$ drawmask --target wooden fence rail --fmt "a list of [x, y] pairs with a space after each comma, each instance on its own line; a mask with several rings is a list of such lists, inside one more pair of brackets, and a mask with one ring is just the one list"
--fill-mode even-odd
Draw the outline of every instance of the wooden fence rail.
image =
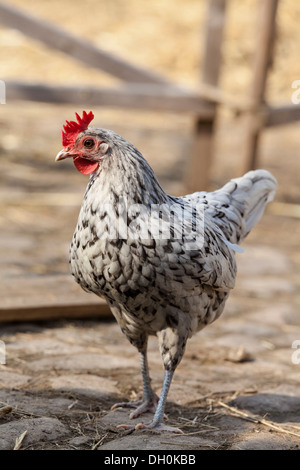
[[105, 72], [125, 81], [130, 82], [157, 83], [162, 84], [171, 83], [167, 79], [154, 73], [131, 64], [127, 61], [103, 51], [87, 41], [72, 35], [58, 26], [39, 18], [37, 19], [24, 12], [0, 2], [0, 22], [6, 26], [17, 29], [29, 37], [42, 42], [53, 48], [65, 53], [93, 67], [99, 68]]
[[110, 106], [114, 107], [165, 111], [194, 113], [206, 119], [212, 119], [214, 111], [210, 103], [196, 93], [188, 92], [186, 93], [182, 90], [159, 85], [147, 84], [128, 84], [117, 88], [101, 87], [73, 86], [52, 86], [40, 84], [29, 84], [22, 82], [14, 82], [8, 81], [6, 84], [6, 91], [7, 101], [18, 100], [26, 100], [42, 102], [82, 104], [94, 106]]

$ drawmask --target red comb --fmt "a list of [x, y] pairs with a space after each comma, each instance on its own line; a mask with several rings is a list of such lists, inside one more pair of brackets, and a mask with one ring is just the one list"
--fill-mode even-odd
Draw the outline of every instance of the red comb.
[[67, 124], [63, 126], [64, 130], [62, 133], [62, 142], [64, 147], [72, 144], [75, 142], [77, 135], [87, 129], [89, 124], [94, 118], [92, 111], [87, 114], [84, 110], [83, 113], [82, 118], [76, 113], [77, 122], [73, 121], [66, 121]]

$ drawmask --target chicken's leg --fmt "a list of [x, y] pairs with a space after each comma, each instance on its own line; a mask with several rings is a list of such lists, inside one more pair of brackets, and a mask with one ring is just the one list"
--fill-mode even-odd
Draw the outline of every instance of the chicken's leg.
[[[155, 403], [156, 410], [153, 419], [150, 423], [140, 423], [135, 426], [135, 429], [145, 428], [163, 431], [170, 431], [179, 433], [183, 432], [176, 427], [168, 426], [163, 423], [164, 411], [168, 393], [170, 387], [174, 372], [182, 357], [184, 352], [188, 333], [187, 325], [186, 324], [176, 330], [176, 329], [169, 327], [157, 333], [160, 349], [164, 364], [165, 370], [164, 380], [161, 395], [157, 404]], [[136, 412], [131, 414], [130, 417], [135, 417], [141, 414], [140, 410], [145, 411], [144, 409], [149, 410], [148, 400], [150, 396], [150, 404], [153, 405], [153, 396], [157, 398], [152, 389], [150, 383], [149, 371], [146, 354], [146, 343], [143, 344], [145, 345], [141, 351], [141, 364], [142, 368], [144, 397], [146, 397], [146, 402], [141, 404], [137, 409]], [[127, 429], [133, 429], [134, 426], [126, 425], [121, 425], [120, 428]], [[127, 404], [127, 406], [134, 406], [134, 404]]]
[[170, 387], [174, 372], [173, 370], [165, 370], [163, 386], [160, 398], [152, 422], [145, 424], [141, 423], [137, 424], [135, 428], [138, 429], [144, 428], [148, 428], [160, 431], [171, 431], [173, 432], [182, 433], [182, 431], [176, 427], [168, 426], [163, 423], [164, 411], [168, 393]]
[[161, 395], [152, 422], [145, 424], [140, 423], [136, 427], [136, 429], [143, 428], [148, 428], [161, 431], [170, 431], [179, 433], [183, 432], [176, 427], [168, 426], [163, 423], [164, 411], [168, 393], [175, 370], [177, 366], [182, 358], [185, 348], [188, 330], [185, 323], [185, 325], [178, 325], [178, 330], [170, 327], [158, 332], [159, 345], [165, 368], [164, 380]]
[[[133, 419], [148, 411], [155, 412], [159, 399], [153, 390], [151, 386], [151, 379], [149, 373], [149, 369], [148, 364], [146, 346], [143, 351], [140, 352], [140, 356], [141, 368], [143, 384], [143, 396], [142, 400], [131, 402], [123, 402], [113, 405], [112, 410], [121, 407], [132, 408], [136, 408], [130, 415], [130, 419]], [[121, 425], [120, 427], [126, 428], [126, 425]]]

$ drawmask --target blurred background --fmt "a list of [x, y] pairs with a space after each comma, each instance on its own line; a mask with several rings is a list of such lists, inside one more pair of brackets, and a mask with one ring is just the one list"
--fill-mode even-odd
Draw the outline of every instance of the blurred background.
[[[195, 112], [178, 111], [174, 112], [100, 106], [49, 103], [10, 99], [8, 95], [6, 104], [0, 106], [1, 209], [0, 218], [1, 273], [4, 304], [8, 307], [20, 300], [20, 306], [28, 296], [28, 287], [22, 288], [25, 278], [33, 280], [40, 276], [68, 274], [68, 248], [75, 225], [87, 179], [77, 172], [69, 162], [55, 164], [54, 159], [61, 146], [61, 129], [66, 119], [73, 119], [76, 111], [93, 109], [96, 125], [115, 130], [137, 146], [149, 161], [167, 192], [178, 195], [188, 192], [188, 167], [192, 167], [190, 158], [196, 119]], [[27, 0], [26, 5], [20, 0], [12, 0], [9, 5], [41, 21], [51, 22], [65, 31], [133, 64], [168, 78], [171, 82], [197, 92], [201, 84], [205, 56], [204, 46], [209, 2], [205, 0], [156, 0], [149, 2], [130, 0], [45, 1]], [[299, 215], [300, 193], [299, 122], [264, 129], [260, 137], [257, 166], [270, 170], [278, 180], [279, 184], [275, 203], [269, 206], [265, 217], [246, 243], [260, 244], [275, 247], [288, 255], [297, 274], [300, 262], [299, 244], [300, 232]], [[18, 29], [1, 22], [0, 27], [0, 47], [1, 79], [8, 83], [18, 81], [54, 86], [119, 87], [120, 80], [24, 34]], [[227, 0], [218, 85], [223, 94], [242, 104], [250, 101], [253, 85], [254, 61], [257, 50], [257, 38], [261, 31], [259, 2], [255, 0]], [[292, 0], [279, 0], [271, 64], [266, 82], [265, 97], [267, 102], [275, 106], [281, 103], [291, 105], [292, 83], [300, 77], [299, 53], [300, 41], [300, 4]], [[217, 109], [213, 137], [213, 148], [206, 188], [201, 186], [201, 165], [196, 169], [199, 173], [199, 190], [217, 188], [233, 177], [240, 176], [246, 168], [245, 153], [246, 126], [239, 110], [221, 104]], [[48, 292], [46, 296], [50, 301], [54, 293]]]

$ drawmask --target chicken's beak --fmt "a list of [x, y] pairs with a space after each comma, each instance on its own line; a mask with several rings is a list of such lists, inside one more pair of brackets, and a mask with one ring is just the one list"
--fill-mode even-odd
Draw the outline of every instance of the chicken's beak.
[[71, 153], [72, 152], [65, 151], [64, 149], [60, 151], [57, 155], [55, 159], [55, 162], [68, 158], [74, 156], [76, 156]]

